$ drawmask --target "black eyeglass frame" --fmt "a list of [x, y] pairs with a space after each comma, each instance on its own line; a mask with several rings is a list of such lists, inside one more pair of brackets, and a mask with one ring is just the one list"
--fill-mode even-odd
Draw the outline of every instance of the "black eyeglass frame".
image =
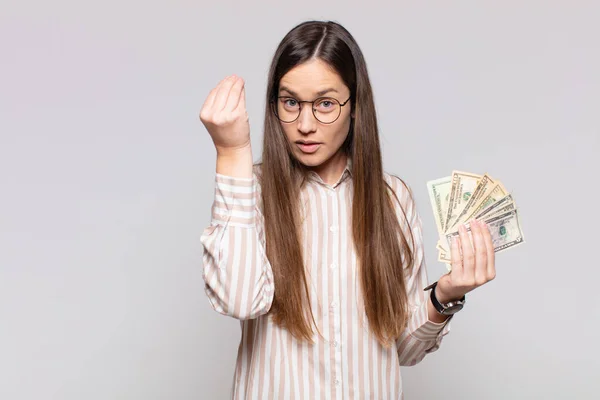
[[[278, 96], [275, 100], [271, 100], [272, 111], [281, 122], [286, 123], [291, 123], [296, 121], [299, 117], [302, 111], [302, 103], [311, 103], [311, 107], [313, 115], [317, 121], [323, 124], [331, 124], [335, 122], [339, 117], [341, 115], [342, 107], [345, 106], [352, 97], [352, 94], [348, 99], [342, 103], [337, 99], [333, 97], [327, 96], [323, 96], [316, 99], [312, 101], [301, 101], [297, 99], [292, 96]], [[333, 121], [329, 122], [323, 122], [317, 117], [315, 113], [316, 109], [315, 109], [314, 105], [317, 101], [324, 99], [331, 99], [336, 101], [340, 106], [339, 112], [337, 117]], [[299, 109], [298, 115], [294, 120], [288, 121], [283, 121], [279, 116], [277, 112], [277, 106], [276, 101], [282, 98], [292, 99], [298, 102], [300, 108]]]

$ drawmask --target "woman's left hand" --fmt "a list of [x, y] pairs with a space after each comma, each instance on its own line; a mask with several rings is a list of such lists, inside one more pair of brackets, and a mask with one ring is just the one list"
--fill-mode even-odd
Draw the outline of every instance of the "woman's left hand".
[[459, 225], [459, 236], [453, 238], [451, 246], [451, 272], [441, 277], [438, 282], [436, 289], [436, 296], [440, 302], [444, 303], [462, 298], [465, 294], [480, 286], [494, 279], [496, 275], [494, 248], [489, 227], [483, 222], [472, 220], [470, 224], [472, 244], [464, 224]]

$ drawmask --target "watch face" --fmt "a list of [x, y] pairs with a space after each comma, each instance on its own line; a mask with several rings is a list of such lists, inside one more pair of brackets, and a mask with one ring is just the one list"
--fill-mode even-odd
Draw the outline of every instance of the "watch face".
[[459, 311], [463, 308], [464, 305], [462, 304], [455, 304], [457, 305], [453, 305], [446, 308], [443, 312], [444, 315], [451, 315]]

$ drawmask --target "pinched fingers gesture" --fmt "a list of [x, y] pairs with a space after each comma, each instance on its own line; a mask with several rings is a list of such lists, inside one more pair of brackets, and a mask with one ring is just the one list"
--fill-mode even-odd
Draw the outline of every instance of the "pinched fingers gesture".
[[205, 101], [200, 112], [200, 119], [209, 133], [217, 149], [235, 149], [250, 145], [250, 130], [248, 116], [246, 109], [245, 98], [245, 83], [242, 78], [233, 75], [225, 78], [214, 88], [210, 92]]

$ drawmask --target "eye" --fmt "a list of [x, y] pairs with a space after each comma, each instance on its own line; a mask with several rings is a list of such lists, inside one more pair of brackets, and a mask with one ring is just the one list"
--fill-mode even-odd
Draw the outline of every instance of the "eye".
[[336, 104], [335, 100], [328, 98], [323, 98], [317, 102], [316, 106], [319, 111], [330, 111], [336, 108]]
[[296, 99], [292, 98], [281, 98], [280, 100], [282, 101], [285, 107], [289, 108], [293, 108], [297, 107], [298, 103]]

